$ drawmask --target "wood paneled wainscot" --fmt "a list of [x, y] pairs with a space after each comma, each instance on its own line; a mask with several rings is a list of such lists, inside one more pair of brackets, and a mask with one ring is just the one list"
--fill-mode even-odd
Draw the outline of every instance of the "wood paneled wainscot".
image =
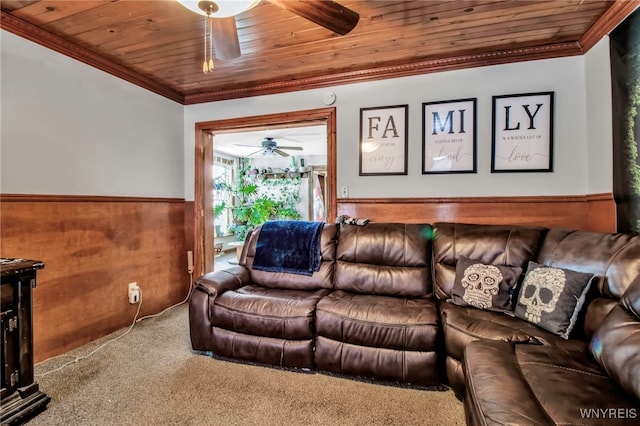
[[348, 215], [352, 217], [366, 218], [378, 222], [397, 222], [420, 223], [451, 222], [482, 224], [524, 224], [550, 227], [560, 227], [601, 232], [616, 232], [615, 202], [612, 194], [594, 194], [583, 196], [538, 196], [516, 197], [470, 197], [448, 198], [396, 198], [374, 199], [338, 199], [338, 215]]
[[1, 220], [0, 249], [3, 257], [37, 258], [47, 264], [38, 277], [38, 291], [34, 293], [34, 357], [37, 362], [62, 353], [131, 324], [139, 306], [128, 304], [127, 291], [128, 282], [138, 282], [142, 292], [141, 316], [157, 313], [167, 307], [184, 300], [188, 293], [190, 281], [188, 273], [185, 240], [185, 202], [180, 199], [135, 198], [123, 197], [44, 196], [3, 194], [0, 199], [0, 216]]

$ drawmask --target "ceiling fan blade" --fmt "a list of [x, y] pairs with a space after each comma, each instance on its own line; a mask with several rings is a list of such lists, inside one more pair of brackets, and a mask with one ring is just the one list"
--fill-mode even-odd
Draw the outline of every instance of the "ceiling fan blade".
[[235, 17], [220, 18], [215, 18], [211, 19], [213, 36], [213, 45], [215, 52], [216, 59], [224, 60], [233, 59], [239, 57], [241, 54], [237, 30]]
[[277, 146], [278, 149], [296, 150], [303, 150], [303, 148], [302, 147], [288, 146]]
[[269, 2], [285, 10], [287, 10], [330, 30], [340, 35], [344, 35], [350, 32], [357, 24], [359, 20], [359, 14], [333, 1], [317, 0], [300, 0], [296, 1], [286, 0], [269, 0]]
[[252, 147], [258, 148], [260, 146], [255, 145], [241, 144], [232, 144], [235, 146]]
[[290, 155], [289, 154], [279, 149], [275, 148], [274, 150], [273, 148], [273, 152], [275, 152], [281, 156], [285, 157]]
[[254, 152], [247, 155], [247, 157], [255, 155], [260, 153], [264, 151], [265, 150], [261, 149], [259, 150]]
[[[287, 141], [291, 142], [304, 144], [307, 141], [301, 140], [302, 139], [286, 136], [281, 136], [283, 137], [278, 137], [275, 139]], [[312, 134], [307, 135], [302, 134], [298, 135], [296, 135], [300, 137], [311, 136], [317, 136]]]

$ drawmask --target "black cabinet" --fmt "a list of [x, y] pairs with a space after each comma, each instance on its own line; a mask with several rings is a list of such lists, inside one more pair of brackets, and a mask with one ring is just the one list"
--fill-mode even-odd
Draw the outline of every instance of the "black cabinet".
[[32, 326], [32, 291], [35, 287], [37, 270], [42, 269], [45, 265], [40, 261], [21, 259], [11, 259], [1, 258], [0, 263], [1, 286], [0, 288], [1, 310], [2, 346], [1, 391], [0, 396], [0, 421], [1, 425], [10, 424], [20, 424], [47, 406], [50, 400], [48, 396], [39, 390], [39, 386], [34, 380], [33, 341]]

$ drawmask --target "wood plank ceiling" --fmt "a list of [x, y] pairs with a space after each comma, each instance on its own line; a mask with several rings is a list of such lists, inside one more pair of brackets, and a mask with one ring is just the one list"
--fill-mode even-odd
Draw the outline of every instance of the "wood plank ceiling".
[[451, 1], [422, 0], [416, 1], [341, 0], [341, 4], [360, 14], [359, 24], [348, 35], [340, 36], [263, 0], [258, 6], [236, 17], [242, 56], [231, 60], [216, 60], [214, 72], [202, 74], [204, 19], [173, 1], [3, 1], [0, 24], [2, 28], [104, 70], [183, 104], [188, 104], [333, 85], [358, 81], [517, 61], [582, 54], [640, 4], [637, 0], [497, 0]]

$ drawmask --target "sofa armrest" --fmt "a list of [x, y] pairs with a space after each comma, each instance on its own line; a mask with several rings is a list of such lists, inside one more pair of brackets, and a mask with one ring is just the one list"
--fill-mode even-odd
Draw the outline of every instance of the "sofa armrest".
[[249, 283], [250, 277], [248, 269], [242, 266], [236, 266], [225, 270], [217, 271], [206, 274], [196, 279], [194, 291], [191, 294], [189, 302], [189, 316], [190, 336], [193, 349], [199, 351], [210, 351], [212, 346], [211, 339], [211, 330], [210, 309], [216, 297], [226, 291], [237, 289]]
[[236, 266], [228, 269], [208, 273], [196, 279], [195, 288], [204, 292], [214, 298], [228, 290], [234, 290], [246, 285], [250, 282], [250, 277], [248, 269], [242, 266]]

